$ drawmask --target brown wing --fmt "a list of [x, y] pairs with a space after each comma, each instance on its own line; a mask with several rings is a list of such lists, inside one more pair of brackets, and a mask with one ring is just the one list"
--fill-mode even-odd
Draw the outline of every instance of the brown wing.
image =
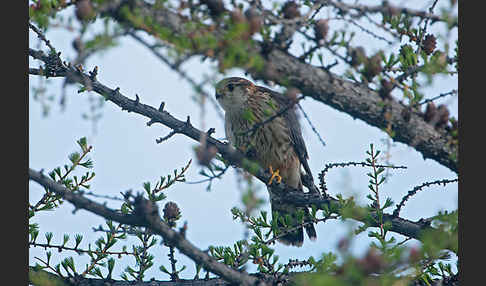
[[[282, 115], [285, 119], [290, 130], [293, 148], [298, 156], [301, 163], [304, 168], [305, 172], [312, 178], [313, 178], [310, 168], [307, 161], [309, 157], [302, 134], [301, 128], [295, 111], [295, 105]], [[270, 93], [271, 96], [276, 100], [279, 105], [279, 109], [284, 108], [292, 102], [286, 95], [279, 93], [273, 91], [269, 89], [264, 87], [258, 86], [258, 89], [262, 92]]]

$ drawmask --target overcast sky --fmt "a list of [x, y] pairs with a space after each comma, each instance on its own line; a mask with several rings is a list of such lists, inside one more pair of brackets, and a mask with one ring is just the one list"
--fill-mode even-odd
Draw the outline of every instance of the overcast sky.
[[[82, 114], [89, 111], [89, 98], [98, 99], [99, 95], [86, 93], [78, 94], [73, 86], [67, 88], [67, 108], [62, 113], [58, 102], [61, 92], [62, 79], [49, 79], [47, 94], [56, 96], [48, 117], [42, 116], [41, 104], [29, 96], [29, 168], [49, 171], [68, 162], [67, 156], [77, 149], [76, 139], [86, 136], [93, 149], [90, 155], [94, 162], [96, 176], [91, 185], [91, 190], [99, 194], [116, 196], [127, 190], [141, 191], [143, 182], [155, 183], [159, 177], [172, 173], [173, 169], [180, 169], [192, 158], [193, 162], [186, 175], [188, 181], [202, 180], [193, 150], [197, 142], [178, 134], [162, 144], [156, 144], [155, 140], [169, 133], [169, 129], [160, 125], [146, 126], [147, 119], [133, 113], [128, 113], [111, 103], [104, 104], [101, 118], [94, 133], [92, 123], [82, 118]], [[157, 107], [164, 101], [166, 110], [182, 121], [190, 114], [193, 126], [201, 129], [200, 108], [192, 98], [194, 93], [190, 85], [156, 58], [145, 48], [130, 38], [123, 38], [118, 46], [102, 54], [87, 59], [86, 70], [99, 66], [98, 80], [111, 88], [119, 87], [123, 94], [133, 98], [138, 94], [142, 103]], [[221, 179], [214, 182], [210, 193], [205, 190], [206, 185], [178, 183], [167, 191], [168, 200], [176, 202], [181, 208], [183, 221], [188, 223], [187, 238], [202, 250], [210, 245], [229, 246], [243, 237], [244, 227], [232, 218], [230, 210], [233, 206], [241, 206], [240, 199], [241, 194], [236, 185], [234, 172], [231, 168]], [[309, 98], [300, 103], [327, 144], [324, 148], [305, 120], [301, 117], [303, 133], [310, 156], [309, 164], [315, 176], [329, 162], [364, 161], [370, 142], [384, 152], [386, 133]], [[407, 170], [391, 170], [392, 175], [382, 189], [381, 198], [390, 197], [397, 203], [412, 188], [427, 181], [456, 178], [456, 174], [432, 160], [424, 160], [420, 153], [402, 143], [393, 143], [390, 160], [393, 164], [408, 166]], [[93, 232], [91, 228], [105, 223], [102, 218], [82, 210], [72, 215], [73, 206], [66, 202], [57, 211], [39, 214], [30, 221], [40, 223], [39, 241], [44, 242], [44, 232], [54, 232], [54, 243], [61, 243], [63, 234], [67, 233], [73, 238], [76, 233], [84, 234], [83, 248], [103, 234]], [[316, 226], [318, 241], [310, 242], [306, 236], [303, 248], [276, 245], [276, 252], [285, 264], [289, 258], [307, 259], [310, 254], [317, 258], [324, 252], [335, 251], [338, 240], [359, 224], [330, 221]], [[440, 210], [457, 210], [457, 183], [445, 187], [434, 186], [420, 192], [404, 206], [401, 216], [413, 220], [434, 215]], [[362, 204], [367, 203], [368, 170], [357, 167], [331, 169], [327, 176], [328, 189], [333, 196], [340, 193], [346, 197], [353, 196]], [[54, 29], [46, 35], [66, 60], [74, 59], [75, 53], [70, 44], [75, 35], [60, 29]], [[204, 119], [204, 130], [214, 126], [216, 138], [224, 138], [223, 122], [212, 105], [208, 103]], [[433, 86], [423, 90], [428, 98], [457, 88], [457, 77], [441, 77]], [[162, 264], [168, 267], [167, 248], [157, 246], [155, 265], [147, 274], [147, 279], [163, 280], [170, 278], [157, 269]], [[200, 80], [204, 74], [212, 74], [211, 65], [196, 58], [184, 64], [183, 69]], [[366, 232], [357, 236], [353, 250], [359, 256], [370, 242]], [[181, 278], [193, 278], [194, 264], [177, 252], [178, 263], [188, 265]], [[37, 183], [30, 182], [29, 201], [35, 204], [44, 193]], [[373, 46], [376, 40], [363, 33], [358, 33], [355, 40], [371, 45], [369, 51], [376, 51], [380, 46]], [[457, 97], [436, 101], [448, 105], [451, 114], [457, 118]], [[128, 265], [134, 265], [134, 258], [121, 259], [115, 270], [115, 277]], [[45, 258], [44, 250], [31, 248], [29, 258], [31, 266], [36, 262], [35, 257]], [[77, 254], [53, 251], [53, 263], [69, 255], [78, 260]], [[430, 1], [408, 1], [417, 8], [428, 7]], [[268, 195], [263, 184], [259, 182], [259, 196], [267, 200]], [[85, 254], [77, 265], [78, 271], [83, 271], [88, 258]], [[38, 86], [39, 77], [29, 76], [30, 88]], [[30, 32], [30, 47], [37, 47], [37, 38]], [[241, 70], [232, 70], [226, 76], [245, 76]], [[118, 207], [120, 202], [108, 201], [109, 206]], [[30, 59], [30, 67], [37, 67], [39, 63]], [[295, 45], [291, 48], [298, 52], [299, 46]], [[262, 209], [269, 211], [269, 203]], [[207, 88], [211, 95], [215, 90]], [[118, 245], [130, 245], [129, 241]], [[338, 73], [343, 69], [332, 70]]]

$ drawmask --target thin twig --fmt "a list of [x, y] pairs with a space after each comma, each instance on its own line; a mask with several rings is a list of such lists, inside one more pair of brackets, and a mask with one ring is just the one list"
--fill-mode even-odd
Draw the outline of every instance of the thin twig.
[[[353, 10], [356, 11], [355, 17], [359, 17], [366, 14], [371, 13], [375, 13], [386, 14], [390, 8], [395, 10], [399, 13], [407, 15], [424, 19], [429, 19], [433, 21], [440, 21], [442, 22], [447, 21], [441, 17], [441, 16], [419, 10], [409, 8], [393, 6], [389, 4], [387, 5], [381, 5], [369, 6], [357, 4], [347, 4], [340, 1], [320, 0], [334, 7], [339, 10], [344, 14], [349, 14], [349, 12]], [[456, 25], [458, 23], [453, 23]]]
[[[135, 32], [130, 31], [126, 33], [147, 48], [158, 58], [188, 82], [201, 94], [211, 102], [217, 112], [217, 113], [220, 118], [224, 118], [223, 114], [219, 105], [212, 96], [205, 92], [202, 88], [202, 84], [199, 84], [193, 79], [180, 69], [180, 65], [182, 64], [183, 60], [180, 60], [174, 63], [172, 63], [169, 59], [154, 48], [154, 45], [152, 45], [136, 34]], [[184, 61], [188, 59], [191, 56], [189, 55], [184, 58]]]
[[173, 136], [178, 133], [175, 129], [173, 130], [167, 135], [163, 137], [156, 139], [156, 143], [159, 144], [167, 140]]
[[151, 229], [154, 233], [162, 236], [165, 241], [173, 245], [182, 253], [186, 255], [198, 263], [204, 266], [204, 268], [222, 277], [229, 282], [239, 285], [256, 285], [258, 279], [249, 275], [245, 272], [237, 271], [223, 264], [218, 262], [197, 248], [188, 241], [179, 233], [171, 229], [162, 219], [157, 211], [153, 212], [155, 205], [151, 202], [142, 198], [135, 200], [135, 208], [138, 212], [137, 215], [131, 214], [123, 214], [109, 208], [104, 205], [88, 199], [81, 195], [70, 191], [64, 186], [43, 175], [39, 172], [29, 169], [29, 178], [48, 188], [68, 201], [76, 207], [80, 209], [84, 209], [110, 220], [116, 221], [122, 224], [129, 224], [135, 226], [143, 226]]
[[[430, 18], [426, 18], [425, 21], [424, 27], [421, 32], [421, 35], [418, 42], [417, 43], [417, 51], [416, 53], [419, 57], [422, 49], [422, 42], [426, 33]], [[438, 2], [438, 0], [435, 0], [431, 7], [429, 9], [429, 13], [433, 14], [433, 10]]]
[[311, 121], [307, 114], [304, 110], [300, 104], [297, 104], [297, 105], [303, 114], [305, 119], [306, 119], [312, 130], [316, 135], [321, 143], [324, 148], [326, 145], [325, 141], [322, 138], [320, 134]]
[[328, 220], [329, 219], [337, 219], [340, 217], [332, 215], [319, 219], [313, 219], [309, 221], [304, 222], [293, 227], [286, 229], [277, 235], [272, 238], [268, 240], [263, 242], [263, 243], [267, 245], [272, 243], [279, 239], [287, 234], [306, 226], [316, 224], [320, 222], [324, 222]]
[[103, 254], [108, 254], [108, 248], [112, 246], [111, 240], [115, 239], [116, 234], [118, 230], [121, 226], [123, 224], [118, 224], [118, 225], [115, 230], [116, 231], [111, 232], [107, 239], [107, 240], [101, 252], [97, 257], [92, 259], [90, 265], [86, 267], [85, 271], [80, 275], [83, 276], [83, 277], [90, 273], [93, 268], [98, 264], [98, 262], [106, 257], [107, 256]]
[[[59, 67], [60, 71], [66, 73], [71, 72], [78, 76], [74, 79], [85, 86], [85, 80], [89, 82], [96, 93], [103, 95], [105, 99], [128, 111], [134, 112], [157, 122], [161, 122], [166, 126], [170, 128], [181, 128], [181, 133], [198, 142], [204, 132], [195, 128], [191, 125], [172, 116], [168, 112], [160, 111], [156, 108], [150, 106], [130, 99], [121, 93], [119, 88], [112, 89], [104, 85], [95, 79], [91, 79], [88, 75], [83, 72], [72, 67], [63, 65]], [[222, 157], [232, 165], [242, 167], [246, 164], [251, 164], [251, 160], [247, 159], [240, 151], [236, 150], [230, 146], [211, 137], [207, 137], [207, 142], [217, 148]], [[418, 238], [419, 233], [429, 227], [400, 218], [388, 218], [394, 223], [390, 230], [402, 234], [416, 238]], [[274, 182], [270, 187], [273, 192], [282, 193], [282, 200], [288, 197], [292, 198], [291, 203], [298, 204], [309, 205], [308, 194], [300, 192], [298, 195], [290, 196], [293, 189], [281, 183]], [[270, 175], [261, 168], [251, 171], [247, 168], [245, 169], [258, 178], [261, 182], [268, 182]], [[114, 220], [133, 223], [138, 226], [141, 221], [123, 215], [119, 215], [109, 212], [109, 216]], [[332, 201], [339, 204], [339, 200], [328, 197], [323, 198], [319, 196], [311, 198], [311, 202], [328, 203]], [[96, 213], [108, 215], [105, 207], [94, 206], [89, 202], [92, 211]], [[211, 270], [210, 267], [214, 269], [218, 272], [226, 271], [214, 265], [206, 264], [206, 269]], [[180, 252], [188, 251], [193, 248], [186, 245], [181, 245]], [[352, 218], [362, 221], [364, 218], [360, 216], [356, 216]], [[81, 208], [85, 208], [83, 204], [74, 203]], [[198, 263], [203, 261], [196, 257]], [[70, 195], [63, 193], [65, 197]], [[33, 49], [33, 53], [38, 52]], [[32, 176], [30, 169], [29, 175]]]
[[101, 198], [113, 200], [124, 201], [122, 198], [114, 196], [104, 195], [96, 194], [92, 192], [79, 191], [79, 193], [80, 193], [84, 195], [92, 196], [97, 198]]
[[54, 47], [50, 44], [50, 42], [40, 30], [31, 23], [29, 22], [28, 24], [31, 29], [35, 32], [42, 41], [44, 41], [51, 51], [55, 53], [56, 51]]
[[373, 24], [379, 28], [380, 28], [392, 35], [395, 39], [399, 40], [400, 38], [400, 34], [392, 30], [385, 25], [376, 21], [373, 19], [372, 19], [370, 15], [366, 14], [364, 16], [369, 22]]
[[372, 31], [369, 30], [358, 23], [352, 19], [347, 19], [343, 17], [344, 18], [339, 18], [350, 23], [354, 25], [364, 32], [379, 40], [381, 40], [385, 42], [389, 45], [392, 45], [395, 44], [391, 41], [379, 35], [378, 35]]
[[[371, 167], [372, 165], [366, 162], [345, 162], [341, 163], [332, 163], [326, 164], [323, 170], [318, 175], [320, 187], [323, 192], [327, 191], [327, 189], [325, 181], [325, 176], [329, 169], [336, 167], [360, 166], [363, 167]], [[379, 168], [401, 169], [406, 169], [407, 167], [406, 166], [384, 165], [374, 165]]]
[[302, 99], [306, 96], [302, 95], [301, 96], [294, 100], [289, 104], [288, 104], [282, 108], [276, 113], [263, 121], [256, 123], [250, 128], [246, 130], [239, 132], [238, 135], [244, 135], [250, 133], [254, 134], [259, 128], [269, 123], [278, 117], [282, 116], [282, 115], [295, 105]]
[[54, 248], [60, 251], [62, 250], [73, 251], [78, 253], [89, 253], [98, 254], [119, 255], [136, 255], [132, 252], [122, 251], [116, 252], [118, 251], [108, 251], [102, 252], [94, 250], [88, 250], [82, 249], [75, 247], [69, 247], [61, 245], [45, 244], [41, 243], [29, 242], [29, 246], [30, 245], [34, 247], [50, 248]]
[[[376, 163], [376, 159], [377, 155], [374, 151], [373, 145], [371, 145], [371, 150], [369, 154], [371, 158], [371, 166], [373, 170], [372, 179], [373, 180], [370, 180], [370, 188], [373, 193], [374, 193], [375, 197], [373, 201], [373, 205], [375, 208], [376, 212], [378, 215], [378, 220], [377, 222], [379, 226], [380, 230], [380, 235], [383, 240], [385, 240], [385, 234], [383, 224], [383, 214], [381, 208], [379, 193], [379, 187], [380, 183], [378, 180], [379, 173], [378, 172], [378, 168], [379, 168]], [[371, 184], [374, 184], [374, 189], [372, 186], [371, 188]]]
[[440, 98], [445, 97], [451, 95], [457, 95], [458, 91], [455, 89], [451, 91], [446, 93], [443, 93], [439, 95], [429, 99], [426, 99], [419, 103], [416, 103], [416, 106], [419, 106], [436, 100]]
[[394, 216], [398, 216], [400, 212], [406, 201], [407, 201], [414, 195], [425, 187], [428, 187], [432, 185], [440, 185], [442, 184], [444, 186], [449, 183], [458, 182], [458, 178], [454, 179], [448, 179], [438, 180], [431, 182], [426, 182], [420, 185], [415, 187], [411, 190], [403, 197], [401, 201], [397, 206], [393, 213]]
[[38, 257], [33, 257], [43, 263], [45, 266], [55, 273], [57, 273], [60, 277], [64, 278], [64, 277], [60, 271], [58, 271], [47, 263], [47, 262]]
[[198, 184], [206, 182], [210, 182], [215, 179], [219, 178], [229, 169], [230, 165], [227, 165], [221, 172], [210, 177], [202, 180], [197, 181], [193, 181], [185, 182], [187, 184]]
[[169, 254], [168, 254], [171, 266], [171, 279], [172, 281], [176, 281], [179, 279], [176, 267], [176, 263], [177, 261], [175, 258], [174, 253], [174, 248], [173, 246], [169, 246]]

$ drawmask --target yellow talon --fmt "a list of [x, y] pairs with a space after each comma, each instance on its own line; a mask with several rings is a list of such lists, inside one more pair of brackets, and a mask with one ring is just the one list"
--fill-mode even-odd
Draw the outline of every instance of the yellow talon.
[[277, 182], [280, 183], [282, 179], [280, 175], [279, 174], [279, 169], [278, 169], [274, 171], [273, 172], [273, 168], [274, 167], [270, 166], [269, 167], [270, 172], [272, 175], [268, 183], [268, 185], [272, 185], [271, 184], [276, 177]]

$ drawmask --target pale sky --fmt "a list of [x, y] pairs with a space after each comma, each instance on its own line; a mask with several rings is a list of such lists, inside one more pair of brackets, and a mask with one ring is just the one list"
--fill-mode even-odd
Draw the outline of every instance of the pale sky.
[[[93, 149], [90, 155], [94, 162], [96, 176], [91, 185], [91, 190], [99, 194], [117, 196], [126, 190], [141, 191], [143, 182], [150, 181], [153, 185], [158, 178], [184, 166], [192, 157], [193, 163], [185, 176], [189, 182], [203, 179], [192, 148], [198, 143], [182, 135], [177, 135], [162, 144], [156, 144], [155, 140], [169, 133], [170, 129], [160, 125], [146, 126], [147, 119], [133, 113], [128, 113], [111, 103], [105, 102], [95, 135], [89, 121], [82, 119], [82, 113], [89, 111], [89, 97], [99, 98], [98, 94], [78, 93], [73, 85], [67, 89], [67, 109], [61, 113], [58, 102], [61, 92], [62, 78], [48, 81], [48, 95], [56, 95], [49, 117], [43, 117], [40, 104], [29, 95], [29, 167], [37, 170], [44, 169], [48, 171], [68, 163], [68, 155], [77, 149], [76, 139], [86, 136]], [[200, 109], [191, 98], [194, 94], [190, 85], [156, 58], [145, 48], [130, 38], [123, 38], [117, 47], [88, 59], [85, 68], [91, 70], [96, 64], [99, 68], [98, 80], [111, 88], [119, 87], [123, 94], [134, 99], [137, 93], [142, 103], [158, 107], [162, 101], [166, 102], [165, 109], [182, 121], [190, 114], [193, 126], [201, 128]], [[234, 172], [231, 168], [221, 179], [214, 181], [211, 192], [205, 191], [206, 184], [197, 185], [178, 183], [167, 191], [167, 200], [159, 206], [161, 210], [166, 201], [175, 201], [182, 210], [181, 222], [188, 221], [187, 239], [203, 250], [210, 245], [229, 246], [243, 237], [244, 227], [237, 221], [233, 221], [230, 209], [234, 206], [241, 206], [240, 199], [241, 194], [236, 185]], [[309, 163], [315, 178], [328, 162], [364, 161], [370, 143], [385, 152], [384, 138], [388, 136], [378, 129], [307, 97], [301, 104], [327, 144], [324, 148], [305, 120], [301, 117], [303, 133], [310, 156]], [[396, 204], [412, 188], [424, 182], [457, 177], [455, 173], [431, 160], [423, 160], [422, 155], [412, 148], [396, 142], [391, 150], [391, 162], [396, 165], [406, 165], [407, 170], [390, 170], [394, 174], [382, 188], [381, 198], [391, 197]], [[45, 242], [44, 233], [49, 231], [54, 233], [53, 243], [58, 244], [66, 232], [73, 240], [75, 234], [83, 234], [84, 238], [81, 247], [87, 248], [87, 243], [93, 244], [102, 234], [94, 232], [90, 229], [104, 223], [104, 219], [82, 210], [72, 215], [73, 206], [67, 202], [54, 212], [39, 214], [30, 221], [40, 223], [39, 242]], [[351, 228], [361, 224], [330, 221], [316, 226], [318, 240], [312, 243], [306, 236], [303, 248], [296, 248], [277, 244], [276, 251], [284, 265], [291, 258], [307, 259], [310, 255], [318, 257], [323, 253], [336, 250], [337, 243]], [[422, 190], [406, 204], [401, 213], [402, 217], [413, 220], [434, 215], [440, 210], [457, 210], [457, 183], [445, 187], [435, 186]], [[331, 195], [342, 194], [346, 197], [353, 196], [362, 204], [367, 203], [368, 170], [360, 167], [334, 168], [327, 175], [327, 185]], [[71, 44], [74, 34], [54, 28], [47, 36], [65, 60], [73, 59], [75, 54]], [[156, 246], [154, 266], [147, 273], [147, 280], [153, 277], [158, 280], [170, 279], [157, 268], [162, 264], [168, 267], [167, 248]], [[457, 88], [457, 77], [443, 77], [426, 90], [426, 97], [432, 97]], [[218, 117], [212, 105], [206, 105], [204, 128], [215, 127], [215, 138], [224, 138], [223, 121]], [[210, 65], [195, 58], [183, 65], [183, 69], [199, 80], [204, 73], [211, 74]], [[74, 253], [53, 251], [52, 261], [56, 263], [66, 256], [74, 256], [78, 271], [82, 272], [89, 258], [86, 254], [80, 258]], [[187, 268], [180, 277], [191, 279], [195, 272], [194, 264], [182, 254], [175, 252], [179, 267], [186, 263]], [[358, 235], [352, 250], [360, 256], [370, 242], [366, 232]], [[38, 183], [30, 182], [29, 201], [35, 203], [43, 195]], [[134, 266], [134, 259], [130, 257], [120, 260], [115, 267], [114, 278], [119, 280], [119, 273], [128, 265]], [[457, 118], [457, 97], [448, 98], [435, 102], [448, 104], [451, 114]], [[36, 256], [45, 259], [44, 249], [30, 248], [29, 264], [34, 265]], [[377, 42], [366, 34], [358, 33], [355, 40], [370, 43]], [[258, 182], [260, 189], [259, 196], [269, 200], [263, 183]], [[29, 76], [30, 88], [38, 85], [38, 76]], [[37, 38], [30, 32], [31, 48], [37, 48]], [[227, 76], [246, 76], [239, 70], [232, 70]], [[421, 1], [410, 1], [409, 5], [420, 4], [414, 8], [428, 7]], [[108, 206], [119, 207], [119, 201], [108, 201]], [[38, 67], [39, 63], [30, 59], [30, 67]], [[127, 242], [118, 242], [118, 250], [123, 245], [131, 245]], [[270, 210], [267, 202], [262, 210]], [[458, 30], [453, 30], [454, 41]], [[214, 89], [208, 89], [209, 94], [214, 94]]]

